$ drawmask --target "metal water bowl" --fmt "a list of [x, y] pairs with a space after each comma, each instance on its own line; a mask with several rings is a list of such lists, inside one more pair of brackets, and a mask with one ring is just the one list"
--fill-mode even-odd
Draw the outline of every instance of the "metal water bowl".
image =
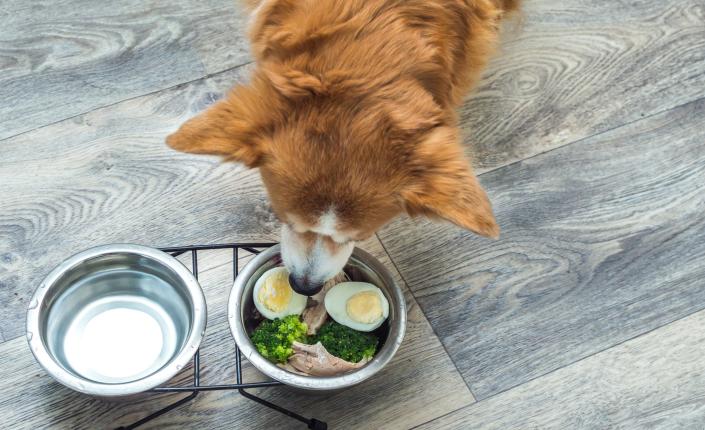
[[27, 336], [31, 350], [40, 365], [55, 379], [69, 388], [86, 394], [104, 397], [129, 396], [149, 390], [168, 381], [187, 365], [200, 346], [206, 327], [206, 303], [201, 287], [190, 271], [175, 258], [158, 250], [142, 246], [118, 244], [96, 247], [77, 254], [63, 262], [46, 277], [31, 300], [27, 315]]

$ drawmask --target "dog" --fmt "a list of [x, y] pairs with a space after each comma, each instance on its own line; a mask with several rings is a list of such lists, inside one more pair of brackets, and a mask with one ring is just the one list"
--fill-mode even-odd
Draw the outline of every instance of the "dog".
[[281, 251], [294, 291], [311, 297], [345, 266], [357, 241], [365, 240], [400, 213], [442, 219], [483, 236], [498, 238], [499, 229], [487, 196], [463, 154], [455, 110], [477, 80], [497, 42], [500, 20], [519, 7], [517, 0], [250, 0], [250, 39], [256, 66], [249, 83], [236, 86], [226, 97], [187, 122], [167, 138], [167, 145], [179, 151], [198, 154], [214, 154], [259, 170], [273, 209], [282, 224]]

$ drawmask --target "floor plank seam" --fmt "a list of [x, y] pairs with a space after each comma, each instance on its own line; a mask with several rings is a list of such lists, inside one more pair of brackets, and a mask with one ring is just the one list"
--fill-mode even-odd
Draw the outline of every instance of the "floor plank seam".
[[508, 164], [495, 167], [478, 174], [478, 177], [491, 172], [497, 171], [540, 156], [551, 153], [557, 150], [568, 147], [570, 145], [578, 144], [592, 138], [594, 138], [602, 135], [639, 122], [683, 107], [690, 104], [696, 103], [705, 99], [705, 95], [699, 95], [697, 97], [682, 103], [645, 115], [638, 118], [590, 135], [575, 140], [556, 147], [551, 148], [545, 151], [534, 154], [524, 158], [513, 161]]
[[429, 323], [434, 334], [438, 339], [444, 351], [449, 358], [458, 374], [472, 396], [474, 402], [477, 402], [477, 398], [470, 385], [465, 379], [459, 369], [452, 356], [447, 349], [445, 345], [436, 331], [435, 327], [430, 322], [414, 293], [411, 289], [403, 274], [402, 274], [392, 256], [388, 251], [383, 241], [382, 241], [377, 233], [374, 233], [383, 249], [389, 258], [392, 264], [406, 286], [409, 292], [416, 302], [421, 312]]
[[96, 107], [90, 110], [83, 112], [64, 118], [12, 135], [0, 139], [1, 142], [21, 136], [43, 128], [58, 124], [96, 111], [112, 107], [125, 102], [156, 94], [161, 92], [171, 90], [186, 85], [203, 80], [244, 67], [254, 62], [252, 60], [247, 62], [221, 70], [215, 72], [209, 73], [197, 78], [175, 84], [170, 86], [116, 101], [102, 106]]
[[641, 333], [589, 354], [577, 360], [567, 363], [552, 370], [527, 380], [523, 383], [512, 386], [484, 398], [477, 400], [477, 403], [490, 399], [496, 396], [538, 379], [575, 364], [583, 361], [603, 352], [639, 338], [660, 329], [687, 318], [700, 312], [705, 311], [705, 306], [692, 312], [684, 315]]
[[462, 406], [456, 409], [443, 414], [437, 417], [416, 425], [410, 428], [409, 429], [409, 430], [413, 430], [418, 429], [432, 422], [445, 417], [451, 415], [460, 411], [475, 404], [480, 403], [476, 401], [476, 402], [470, 405]]
[[705, 306], [690, 313], [632, 337], [619, 342], [615, 344], [597, 351], [579, 359], [556, 368], [550, 371], [527, 380], [521, 383], [502, 390], [484, 398], [479, 398], [475, 397], [475, 402], [469, 405], [463, 406], [420, 424], [413, 427], [409, 430], [415, 429], [442, 418], [453, 414], [463, 409], [468, 408], [491, 399], [507, 392], [554, 373], [560, 370], [581, 362], [589, 358], [636, 339], [666, 327], [672, 324], [690, 317], [700, 312], [705, 312]]

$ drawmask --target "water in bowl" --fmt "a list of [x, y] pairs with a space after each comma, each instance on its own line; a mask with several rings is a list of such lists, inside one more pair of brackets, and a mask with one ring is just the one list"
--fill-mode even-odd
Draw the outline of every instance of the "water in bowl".
[[140, 273], [130, 270], [115, 270], [85, 277], [66, 290], [56, 301], [50, 310], [47, 328], [50, 347], [72, 373], [96, 382], [114, 384], [135, 381], [150, 375], [162, 368], [182, 347], [184, 335], [185, 311], [174, 305], [179, 301], [171, 287], [162, 279], [150, 274]]
[[64, 348], [68, 364], [78, 373], [92, 380], [112, 383], [135, 380], [152, 373], [165, 364], [169, 357], [160, 357], [164, 348], [164, 339], [172, 339], [176, 336], [167, 336], [163, 331], [174, 331], [169, 319], [161, 316], [164, 311], [156, 307], [152, 307], [151, 312], [147, 312], [134, 305], [139, 305], [126, 297], [121, 305], [133, 307], [108, 307], [102, 310], [84, 309], [70, 325], [65, 337]]

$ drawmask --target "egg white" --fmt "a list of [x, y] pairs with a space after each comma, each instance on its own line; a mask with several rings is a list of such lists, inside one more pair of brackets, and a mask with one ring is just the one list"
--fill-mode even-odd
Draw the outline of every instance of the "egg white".
[[[372, 284], [364, 282], [342, 282], [331, 288], [326, 294], [324, 299], [324, 303], [326, 310], [332, 319], [341, 324], [358, 331], [369, 332], [376, 329], [388, 318], [389, 312], [389, 305], [388, 301], [380, 289]], [[377, 294], [381, 302], [383, 315], [377, 320], [369, 324], [361, 323], [353, 320], [347, 313], [347, 300], [358, 292], [370, 291]]]
[[280, 312], [275, 312], [267, 308], [264, 304], [259, 301], [259, 293], [266, 279], [271, 276], [283, 271], [288, 273], [285, 267], [277, 267], [267, 271], [257, 280], [253, 289], [253, 301], [257, 309], [262, 316], [270, 320], [281, 318], [291, 315], [300, 315], [306, 307], [307, 301], [307, 297], [303, 295], [299, 294], [292, 290], [292, 296], [286, 308]]

